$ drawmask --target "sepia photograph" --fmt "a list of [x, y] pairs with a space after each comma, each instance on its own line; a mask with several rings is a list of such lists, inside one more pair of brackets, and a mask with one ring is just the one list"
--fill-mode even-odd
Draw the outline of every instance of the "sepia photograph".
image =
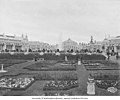
[[120, 0], [0, 0], [0, 98], [9, 97], [7, 96], [13, 97], [17, 96], [22, 97], [27, 97], [34, 96], [30, 98], [33, 99], [88, 99], [92, 97], [111, 97], [109, 96], [120, 97]]

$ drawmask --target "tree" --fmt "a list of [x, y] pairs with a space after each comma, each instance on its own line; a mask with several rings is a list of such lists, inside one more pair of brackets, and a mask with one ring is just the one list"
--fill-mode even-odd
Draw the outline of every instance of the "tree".
[[31, 48], [30, 50], [29, 48], [28, 52], [32, 52]]
[[97, 49], [97, 53], [100, 53], [100, 51], [101, 50]]
[[69, 53], [69, 50], [66, 51]]
[[59, 52], [59, 49], [57, 49], [57, 52]]
[[45, 49], [43, 49], [43, 52], [45, 52]]

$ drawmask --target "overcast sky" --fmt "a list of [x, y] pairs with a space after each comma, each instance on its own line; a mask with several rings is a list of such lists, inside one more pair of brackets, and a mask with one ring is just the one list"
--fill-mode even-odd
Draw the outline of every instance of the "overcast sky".
[[27, 34], [30, 40], [38, 41], [43, 42], [47, 42], [51, 44], [55, 44], [59, 42], [59, 40], [65, 40], [69, 38], [76, 41], [77, 42], [90, 42], [90, 38], [91, 34], [93, 36], [95, 40], [103, 40], [106, 33], [106, 35], [110, 34], [111, 36], [115, 36], [120, 35], [120, 0], [0, 0], [0, 33], [4, 33], [12, 35], [16, 35], [21, 36], [21, 34]]

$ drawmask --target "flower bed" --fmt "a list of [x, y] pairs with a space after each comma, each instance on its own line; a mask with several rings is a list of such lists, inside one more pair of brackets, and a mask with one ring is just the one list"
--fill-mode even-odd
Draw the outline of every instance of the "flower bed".
[[119, 82], [120, 78], [119, 75], [115, 75], [107, 74], [109, 75], [105, 74], [94, 74], [94, 76], [93, 76], [95, 80], [96, 84], [99, 88], [106, 89], [111, 88], [109, 87], [114, 87], [118, 89], [120, 89], [120, 80]]
[[64, 61], [60, 64], [63, 65], [75, 65], [77, 63], [74, 61]]
[[68, 90], [72, 88], [78, 87], [79, 86], [78, 82], [74, 80], [68, 80], [70, 81], [66, 80], [68, 81], [63, 80], [65, 81], [51, 81], [45, 84], [44, 88], [42, 89], [45, 90]]
[[99, 88], [108, 89], [110, 87], [117, 87], [118, 82], [116, 81], [118, 80], [96, 80], [96, 84]]
[[25, 90], [27, 88], [35, 81], [34, 78], [1, 78], [0, 81], [0, 87], [1, 89], [5, 89], [18, 90]]
[[105, 66], [110, 67], [116, 67], [117, 66], [118, 68], [119, 64], [118, 63], [110, 61], [104, 60], [84, 60], [83, 62], [84, 64], [88, 64], [92, 63], [93, 64], [97, 63], [102, 64]]

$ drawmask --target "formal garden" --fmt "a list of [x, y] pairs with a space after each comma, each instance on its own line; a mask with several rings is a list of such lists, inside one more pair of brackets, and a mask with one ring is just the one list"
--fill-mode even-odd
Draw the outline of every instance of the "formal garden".
[[[65, 54], [58, 55], [52, 54], [47, 54], [41, 55], [38, 53], [30, 53], [25, 55], [24, 53], [16, 54], [2, 53], [4, 54], [0, 54], [0, 64], [4, 64], [4, 68], [8, 71], [5, 73], [0, 73], [0, 95], [6, 95], [10, 96], [15, 95], [22, 95], [27, 96], [31, 95], [35, 96], [39, 95], [50, 96], [65, 96], [84, 95], [88, 95], [87, 92], [87, 80], [90, 74], [92, 78], [94, 78], [96, 90], [95, 89], [96, 93], [95, 95], [119, 95], [120, 85], [120, 79], [118, 69], [119, 71], [119, 64], [115, 62], [106, 60], [105, 56], [101, 54], [75, 54], [77, 55]], [[39, 60], [39, 59], [35, 61], [34, 57], [40, 58], [44, 58], [44, 60]], [[79, 65], [78, 66], [78, 62], [79, 58], [83, 64]], [[11, 71], [14, 70], [15, 68], [15, 71]], [[113, 73], [111, 72], [116, 71]], [[66, 59], [67, 56], [67, 61]]]

